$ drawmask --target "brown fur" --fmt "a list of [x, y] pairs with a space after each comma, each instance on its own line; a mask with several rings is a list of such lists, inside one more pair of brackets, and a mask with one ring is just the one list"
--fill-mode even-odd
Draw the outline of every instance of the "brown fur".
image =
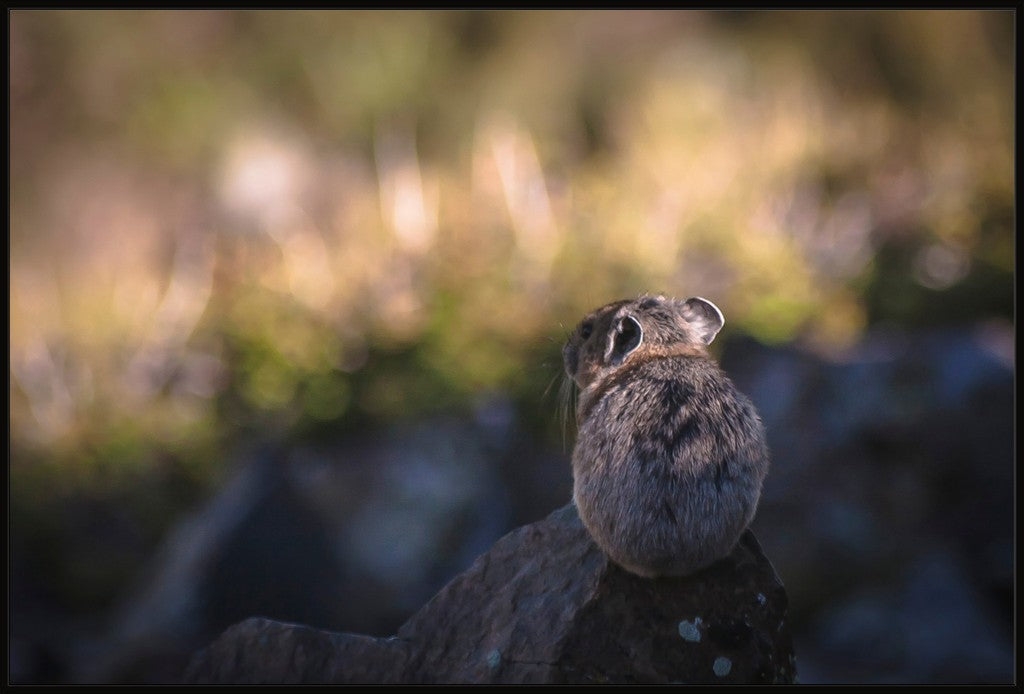
[[684, 301], [644, 295], [636, 299], [613, 302], [590, 313], [576, 328], [563, 350], [566, 371], [581, 390], [577, 410], [579, 431], [573, 455], [574, 497], [581, 519], [600, 548], [617, 564], [641, 576], [688, 575], [729, 554], [755, 513], [769, 461], [763, 426], [751, 402], [733, 386], [705, 349], [724, 322], [716, 306], [699, 297]]

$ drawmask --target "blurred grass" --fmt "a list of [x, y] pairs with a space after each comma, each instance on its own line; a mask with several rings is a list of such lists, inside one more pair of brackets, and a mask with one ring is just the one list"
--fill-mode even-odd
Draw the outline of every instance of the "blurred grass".
[[644, 291], [709, 296], [727, 313], [727, 331], [836, 354], [881, 321], [920, 327], [1012, 317], [1013, 14], [1008, 11], [626, 12], [390, 11], [16, 11], [10, 13], [11, 501], [15, 532], [31, 533], [33, 547], [50, 546], [47, 567], [65, 572], [68, 603], [101, 604], [124, 580], [124, 571], [90, 572], [70, 555], [68, 499], [100, 499], [119, 507], [143, 531], [130, 547], [148, 547], [180, 510], [216, 485], [235, 446], [255, 436], [291, 438], [337, 434], [442, 409], [462, 409], [487, 392], [509, 393], [529, 431], [557, 442], [556, 404], [540, 397], [560, 371], [560, 341], [584, 311], [614, 298]]

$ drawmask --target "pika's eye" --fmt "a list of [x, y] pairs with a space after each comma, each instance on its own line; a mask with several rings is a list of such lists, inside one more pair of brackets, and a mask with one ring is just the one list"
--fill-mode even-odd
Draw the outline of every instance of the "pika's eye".
[[591, 322], [586, 322], [581, 325], [580, 330], [580, 334], [582, 339], [587, 339], [592, 333], [593, 326]]

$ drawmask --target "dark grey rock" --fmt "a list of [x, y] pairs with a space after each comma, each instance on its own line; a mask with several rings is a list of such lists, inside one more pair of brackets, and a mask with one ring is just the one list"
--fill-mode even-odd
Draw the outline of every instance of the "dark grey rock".
[[271, 684], [301, 684], [328, 683], [347, 684], [400, 682], [408, 657], [408, 645], [396, 639], [385, 639], [345, 633], [335, 633], [258, 617], [253, 617], [234, 625], [192, 661], [185, 679], [195, 683]]
[[384, 639], [330, 632], [256, 618], [236, 624], [193, 658], [184, 679], [193, 683], [703, 683], [789, 683], [795, 681], [795, 663], [786, 616], [786, 591], [749, 530], [731, 555], [698, 574], [682, 578], [643, 579], [612, 565], [592, 542], [570, 504], [539, 522], [513, 530], [447, 585], [399, 629], [396, 637]]

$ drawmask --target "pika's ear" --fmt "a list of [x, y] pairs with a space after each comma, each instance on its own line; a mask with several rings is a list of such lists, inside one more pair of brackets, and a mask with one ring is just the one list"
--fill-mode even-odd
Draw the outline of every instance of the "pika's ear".
[[608, 336], [608, 343], [605, 355], [605, 362], [618, 366], [634, 351], [641, 345], [643, 338], [643, 329], [639, 322], [631, 316], [625, 315], [615, 320]]
[[683, 303], [682, 314], [684, 318], [696, 331], [699, 337], [707, 344], [711, 343], [724, 324], [724, 316], [715, 304], [701, 297], [693, 297], [688, 299]]

